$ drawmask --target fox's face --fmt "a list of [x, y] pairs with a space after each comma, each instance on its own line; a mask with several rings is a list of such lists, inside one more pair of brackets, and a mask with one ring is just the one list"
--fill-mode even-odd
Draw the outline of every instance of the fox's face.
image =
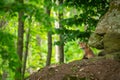
[[83, 49], [87, 48], [87, 44], [85, 43], [79, 43], [81, 49]]
[[93, 52], [87, 44], [82, 42], [83, 43], [79, 43], [80, 47], [80, 48], [84, 50], [84, 57], [85, 59], [88, 58], [86, 59], [90, 58], [94, 57], [94, 56]]

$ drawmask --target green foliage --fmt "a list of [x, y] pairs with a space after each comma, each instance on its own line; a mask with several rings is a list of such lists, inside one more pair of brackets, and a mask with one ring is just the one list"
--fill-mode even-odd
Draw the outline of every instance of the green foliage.
[[15, 72], [13, 71], [15, 71], [17, 66], [19, 66], [18, 57], [16, 53], [16, 49], [14, 44], [15, 44], [14, 40], [15, 42], [15, 37], [9, 33], [6, 32], [2, 30], [0, 30], [0, 56], [1, 60], [0, 61], [1, 65], [0, 63], [2, 73], [1, 73], [2, 75], [3, 71], [7, 71], [7, 73], [11, 73], [9, 71]]
[[[82, 50], [80, 50], [78, 43], [75, 41], [71, 41], [65, 44], [65, 61], [68, 62], [75, 60], [82, 59], [83, 58], [83, 54]], [[71, 55], [72, 55], [72, 56], [71, 57]]]
[[71, 30], [64, 28], [60, 29], [56, 29], [56, 32], [54, 33], [58, 34], [62, 34], [63, 42], [66, 42], [78, 39], [80, 38], [80, 40], [82, 40], [87, 41], [91, 33], [91, 32], [86, 31], [88, 32], [86, 32], [78, 30]]
[[[0, 67], [0, 80], [4, 71], [7, 71], [10, 76], [12, 79], [10, 80], [13, 80], [14, 74], [16, 67], [18, 67], [20, 62], [19, 63], [18, 57], [16, 53], [17, 37], [18, 14], [19, 10], [24, 12], [23, 20], [25, 23], [25, 30], [24, 34], [26, 34], [27, 29], [30, 28], [30, 40], [27, 63], [26, 75], [27, 77], [30, 73], [31, 70], [33, 72], [45, 66], [46, 59], [47, 53], [47, 33], [49, 30], [52, 34], [53, 41], [53, 44], [57, 44], [59, 45], [64, 42], [65, 62], [68, 62], [79, 59], [82, 59], [83, 55], [83, 51], [79, 49], [78, 41], [87, 41], [90, 35], [94, 30], [99, 19], [107, 10], [108, 8], [109, 0], [65, 0], [64, 4], [57, 5], [55, 2], [56, 0], [29, 0], [24, 0], [24, 4], [20, 4], [18, 1], [14, 0], [4, 0], [0, 2], [0, 24], [4, 22], [1, 21], [6, 21], [5, 26], [4, 24], [2, 29], [0, 25], [0, 65], [2, 68]], [[56, 63], [55, 58], [55, 45], [52, 45], [53, 49], [51, 50], [53, 51], [52, 56], [52, 63]], [[58, 42], [54, 43], [55, 41], [58, 37], [55, 36], [58, 34], [62, 34], [62, 42]], [[55, 25], [55, 21], [59, 21], [59, 22], [62, 26], [62, 28], [56, 29], [55, 28], [54, 23]], [[58, 16], [58, 12], [63, 13], [64, 16], [59, 20], [58, 17], [54, 16], [54, 11]], [[46, 9], [51, 10], [50, 15], [47, 13]], [[26, 36], [24, 36], [24, 44], [26, 40]], [[40, 40], [37, 40], [37, 36], [39, 36]], [[93, 50], [97, 53], [97, 52], [94, 48]]]
[[[107, 10], [109, 6], [109, 0], [65, 0], [65, 3], [64, 4], [69, 7], [71, 8], [72, 6], [74, 9], [73, 14], [76, 14], [72, 16], [74, 17], [72, 17], [66, 18], [62, 20], [61, 19], [61, 23], [64, 25], [68, 25], [66, 26], [72, 27], [74, 25], [78, 26], [76, 27], [80, 26], [84, 26], [86, 29], [83, 30], [87, 32], [87, 33], [93, 31], [95, 28], [99, 19], [103, 14], [104, 16], [104, 14]], [[85, 37], [89, 38], [90, 37], [85, 35], [87, 34], [79, 34]], [[74, 36], [74, 38], [78, 38], [77, 36]], [[76, 34], [75, 32], [74, 35], [78, 35], [78, 33]], [[65, 28], [69, 30], [68, 28], [64, 26]], [[73, 40], [73, 37], [71, 37], [72, 38]]]

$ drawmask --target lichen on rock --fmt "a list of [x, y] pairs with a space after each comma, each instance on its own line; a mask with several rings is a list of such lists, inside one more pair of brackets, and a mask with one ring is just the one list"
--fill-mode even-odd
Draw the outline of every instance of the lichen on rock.
[[95, 47], [99, 49], [103, 49], [104, 48], [105, 53], [112, 53], [120, 51], [120, 0], [113, 0], [110, 5], [110, 7], [108, 11], [101, 19], [98, 23], [95, 31], [91, 36], [88, 43], [90, 44], [88, 45]]

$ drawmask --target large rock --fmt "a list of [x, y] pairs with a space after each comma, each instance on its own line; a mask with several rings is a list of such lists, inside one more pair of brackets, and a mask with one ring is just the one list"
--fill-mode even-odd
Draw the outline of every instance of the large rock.
[[120, 51], [120, 0], [114, 0], [110, 3], [110, 7], [108, 11], [101, 19], [98, 23], [95, 31], [91, 36], [88, 43], [90, 43], [88, 44], [99, 49], [104, 49], [105, 53], [109, 53], [118, 52]]

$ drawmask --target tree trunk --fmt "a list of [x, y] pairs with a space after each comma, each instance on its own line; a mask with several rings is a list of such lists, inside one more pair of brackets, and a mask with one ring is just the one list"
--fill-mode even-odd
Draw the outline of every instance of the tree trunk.
[[[60, 54], [59, 60], [60, 58], [59, 63], [64, 63], [64, 43], [63, 38], [61, 33], [59, 37], [60, 41], [60, 47], [59, 45], [60, 49], [59, 47], [60, 51], [59, 54], [60, 52], [59, 56]], [[63, 27], [61, 22], [60, 22], [63, 17], [63, 12], [59, 12], [59, 28], [62, 29]], [[63, 4], [63, 0], [59, 0], [59, 5], [62, 5]]]
[[60, 55], [59, 60], [60, 58], [59, 63], [61, 63], [59, 64], [64, 63], [64, 44], [63, 39], [61, 34], [60, 36], [60, 43], [61, 41], [60, 48]]
[[51, 63], [52, 50], [52, 36], [50, 32], [48, 32], [48, 53], [47, 57], [46, 66], [50, 65]]
[[[22, 62], [23, 48], [23, 42], [24, 28], [24, 21], [23, 20], [24, 12], [20, 10], [18, 13], [18, 34], [17, 47], [17, 52], [20, 63], [19, 64], [18, 62], [19, 66], [17, 69], [16, 75], [15, 76], [16, 80], [21, 80], [22, 76], [21, 78], [22, 74]], [[19, 0], [20, 3], [23, 4], [23, 0]]]
[[[57, 62], [61, 63], [59, 64], [64, 63], [64, 43], [63, 39], [62, 34], [60, 34], [58, 35], [59, 39], [59, 40], [57, 41], [61, 43], [58, 45], [56, 45], [56, 58]], [[61, 29], [63, 28], [62, 24], [60, 23], [62, 22], [60, 22], [63, 17], [63, 12], [58, 11], [58, 15], [56, 13], [57, 18], [58, 16], [59, 21], [58, 23], [56, 20], [55, 24], [56, 28]], [[63, 4], [63, 0], [59, 0], [59, 2], [58, 0], [56, 4], [61, 5]]]
[[23, 64], [23, 68], [22, 79], [24, 79], [25, 72], [26, 68], [26, 64], [28, 55], [28, 51], [29, 47], [28, 49], [29, 45], [30, 33], [30, 27], [29, 27], [26, 34], [26, 39], [25, 50], [26, 48], [24, 58], [23, 62], [24, 60]]
[[[50, 65], [51, 63], [52, 50], [52, 36], [51, 31], [48, 31], [47, 38], [48, 36], [48, 51], [46, 63], [46, 66]], [[49, 16], [50, 16], [50, 9], [49, 11], [47, 7], [47, 11], [46, 11]], [[51, 22], [47, 23], [50, 25], [51, 28]]]

